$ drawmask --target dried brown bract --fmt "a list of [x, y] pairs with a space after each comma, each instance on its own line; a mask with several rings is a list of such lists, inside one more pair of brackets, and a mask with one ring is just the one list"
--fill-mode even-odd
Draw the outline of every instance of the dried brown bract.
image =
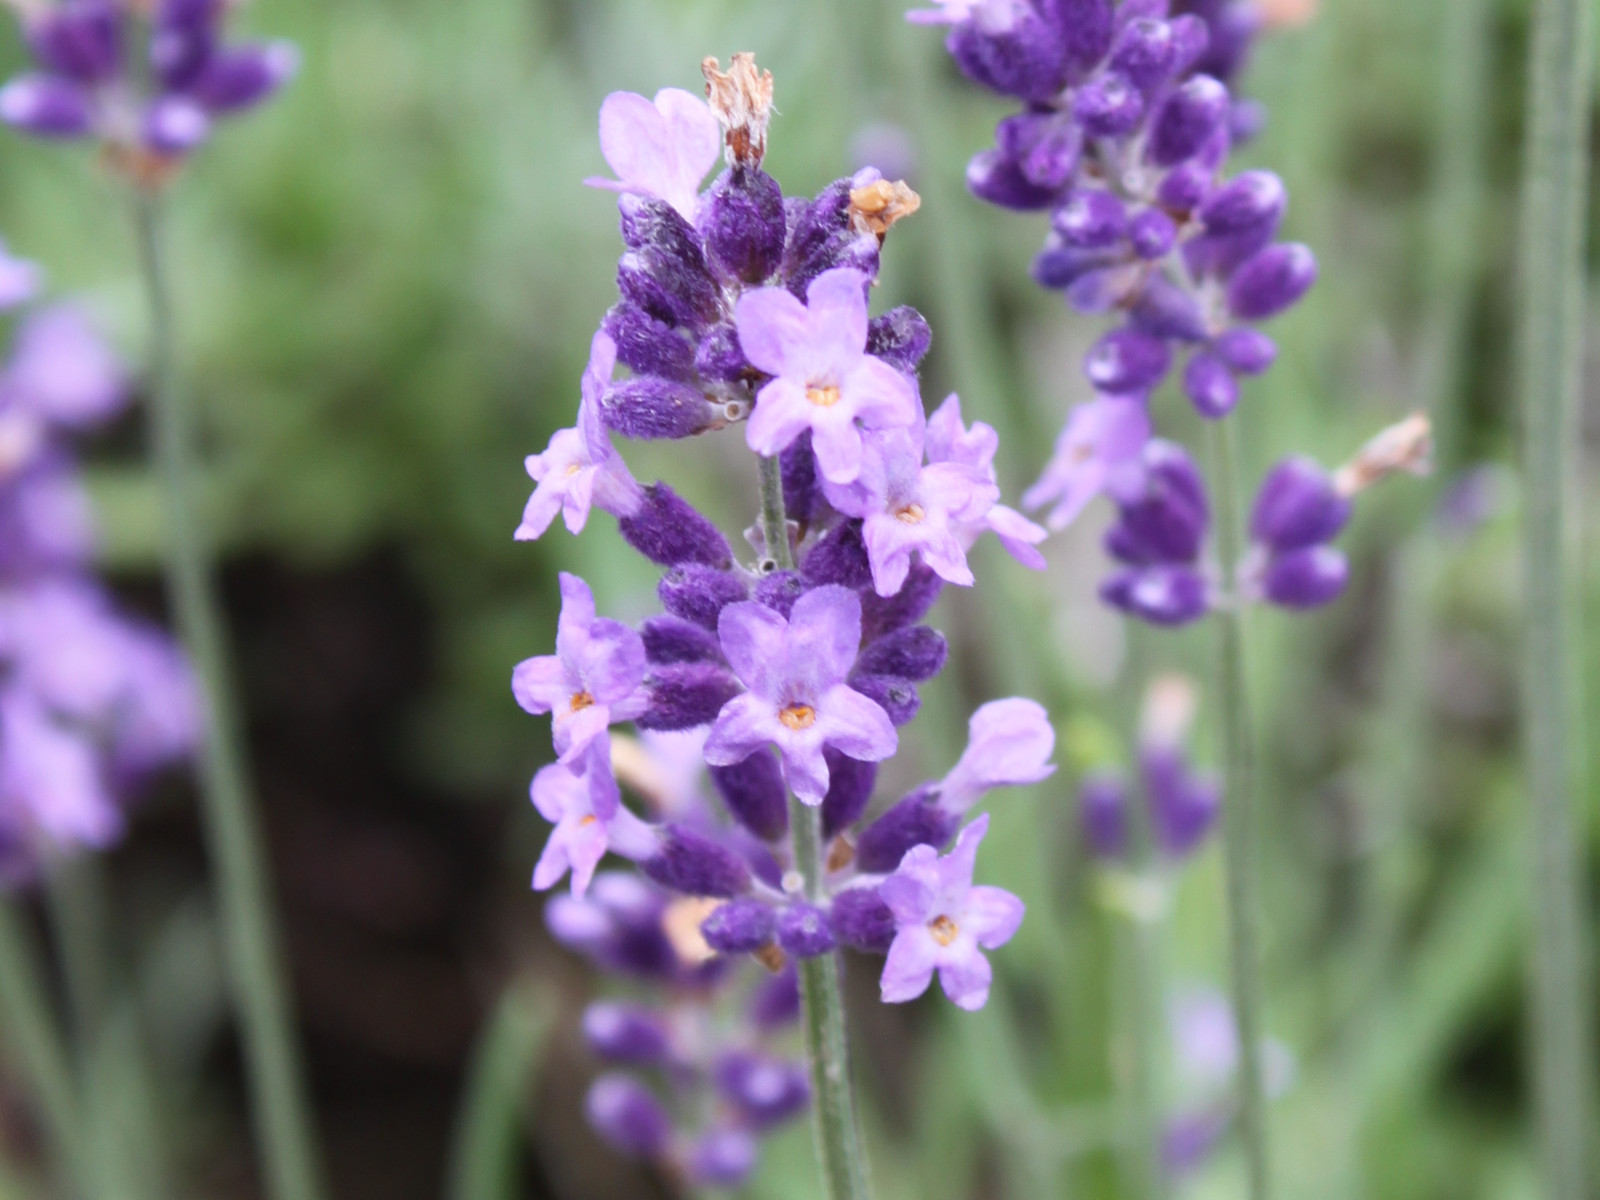
[[852, 226], [858, 233], [872, 233], [882, 240], [888, 231], [896, 222], [917, 212], [921, 205], [921, 197], [903, 181], [880, 181], [851, 190], [849, 214]]
[[726, 158], [730, 164], [752, 167], [759, 166], [765, 154], [767, 132], [772, 109], [774, 82], [771, 72], [758, 70], [753, 53], [745, 52], [734, 55], [727, 72], [722, 72], [718, 59], [709, 56], [701, 62], [709, 104], [725, 131]]

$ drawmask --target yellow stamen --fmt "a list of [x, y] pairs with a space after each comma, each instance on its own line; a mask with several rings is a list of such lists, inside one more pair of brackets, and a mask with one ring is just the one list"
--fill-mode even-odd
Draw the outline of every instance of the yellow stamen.
[[583, 690], [573, 694], [569, 702], [570, 712], [576, 713], [594, 705], [596, 700], [589, 692]]
[[811, 706], [803, 704], [795, 704], [780, 710], [779, 715], [780, 720], [789, 730], [800, 731], [810, 728], [815, 722], [815, 711]]
[[837, 386], [829, 385], [809, 387], [806, 393], [807, 399], [812, 405], [823, 408], [830, 408], [837, 404], [841, 397], [841, 391]]
[[925, 511], [921, 505], [912, 503], [895, 510], [895, 515], [898, 520], [909, 525], [921, 524], [925, 517]]
[[948, 947], [955, 941], [959, 933], [958, 925], [947, 916], [941, 915], [934, 920], [928, 923], [928, 928], [935, 941], [942, 947]]

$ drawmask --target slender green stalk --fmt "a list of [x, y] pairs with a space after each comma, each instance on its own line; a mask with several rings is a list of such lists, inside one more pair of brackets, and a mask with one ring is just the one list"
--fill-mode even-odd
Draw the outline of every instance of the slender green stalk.
[[520, 1193], [517, 1167], [522, 1112], [550, 1030], [554, 1007], [552, 1000], [528, 980], [513, 983], [501, 997], [474, 1054], [460, 1110], [450, 1166], [450, 1200], [514, 1200]]
[[0, 898], [0, 1024], [5, 1039], [18, 1055], [40, 1113], [57, 1163], [82, 1195], [92, 1194], [92, 1155], [82, 1120], [70, 1062], [46, 994], [36, 946], [11, 900]]
[[136, 199], [136, 219], [142, 274], [149, 308], [151, 389], [154, 453], [165, 496], [168, 589], [176, 620], [199, 680], [205, 727], [200, 757], [202, 812], [224, 927], [236, 1007], [240, 1017], [257, 1136], [265, 1162], [269, 1194], [278, 1200], [319, 1200], [323, 1195], [302, 1070], [291, 1031], [292, 1021], [272, 907], [262, 841], [231, 685], [224, 624], [215, 588], [211, 551], [196, 517], [196, 454], [192, 413], [177, 380], [174, 314], [163, 249], [160, 206], [156, 197], [144, 193]]
[[1574, 524], [1575, 457], [1581, 376], [1592, 0], [1538, 0], [1534, 10], [1523, 200], [1518, 350], [1524, 426], [1525, 594], [1523, 725], [1526, 776], [1533, 823], [1533, 896], [1536, 918], [1532, 965], [1533, 1063], [1546, 1198], [1580, 1200], [1590, 1195], [1589, 1124], [1593, 1054], [1590, 1038], [1581, 854], [1587, 838], [1575, 816], [1581, 770], [1571, 732], [1577, 707], [1578, 621], [1571, 595], [1576, 576], [1567, 553]]
[[[803, 1023], [812, 1090], [814, 1135], [828, 1200], [866, 1200], [870, 1195], [866, 1158], [856, 1111], [850, 1071], [838, 953], [802, 960], [797, 964], [802, 1001]], [[806, 805], [790, 795], [789, 820], [796, 867], [803, 877], [805, 895], [812, 903], [823, 903], [824, 873], [820, 810]], [[760, 458], [760, 498], [762, 527], [768, 555], [780, 570], [794, 566], [789, 542], [779, 459]]]
[[1224, 785], [1224, 852], [1235, 1015], [1239, 1045], [1238, 1097], [1241, 1134], [1245, 1150], [1251, 1200], [1267, 1200], [1272, 1195], [1260, 1056], [1262, 1037], [1254, 738], [1247, 692], [1243, 611], [1237, 601], [1236, 570], [1242, 546], [1242, 508], [1233, 421], [1208, 422], [1212, 485], [1216, 501], [1217, 548], [1229, 601], [1215, 616], [1218, 631], [1217, 698]]

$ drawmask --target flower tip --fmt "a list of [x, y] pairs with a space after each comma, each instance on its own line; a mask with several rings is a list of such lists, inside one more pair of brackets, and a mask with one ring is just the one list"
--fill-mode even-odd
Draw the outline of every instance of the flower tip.
[[1422, 477], [1430, 474], [1433, 468], [1434, 441], [1431, 421], [1425, 414], [1417, 413], [1383, 430], [1364, 445], [1353, 458], [1335, 473], [1335, 488], [1343, 497], [1352, 497], [1389, 475], [1399, 471]]

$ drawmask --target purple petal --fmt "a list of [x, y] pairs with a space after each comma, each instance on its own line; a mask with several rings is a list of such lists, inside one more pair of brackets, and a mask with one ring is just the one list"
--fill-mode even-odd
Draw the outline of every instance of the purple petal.
[[966, 1011], [979, 1011], [987, 1002], [992, 982], [992, 968], [984, 955], [972, 944], [962, 940], [941, 955], [939, 966], [940, 982], [947, 997], [960, 1008]]
[[754, 693], [771, 703], [777, 701], [782, 684], [782, 673], [786, 665], [789, 628], [782, 616], [764, 605], [748, 601], [725, 605], [718, 619], [718, 636], [724, 655], [738, 677]]
[[618, 177], [619, 189], [659, 197], [692, 221], [700, 182], [715, 162], [720, 151], [721, 137], [718, 123], [703, 100], [679, 89], [662, 89], [653, 102], [635, 93], [614, 92], [603, 102], [600, 114], [600, 138], [602, 153]]
[[1035, 547], [1048, 537], [1048, 531], [1015, 510], [997, 503], [989, 512], [986, 519], [987, 527], [995, 533], [1003, 548], [1022, 566], [1035, 570], [1043, 570], [1047, 567], [1046, 557]]
[[642, 683], [648, 665], [642, 639], [636, 631], [614, 620], [599, 618], [591, 624], [587, 638], [576, 655], [578, 677], [587, 693], [600, 705], [617, 705], [631, 698]]
[[963, 932], [969, 933], [982, 948], [992, 950], [1004, 945], [1014, 936], [1025, 915], [1025, 905], [1019, 898], [1004, 889], [987, 886], [977, 886], [971, 890], [963, 919], [960, 923]]
[[90, 132], [93, 120], [90, 96], [84, 88], [66, 79], [46, 74], [27, 74], [12, 80], [0, 89], [0, 120], [24, 131], [38, 136], [58, 138], [73, 138], [83, 136]]
[[300, 52], [294, 44], [284, 41], [256, 45], [243, 45], [221, 49], [212, 55], [190, 92], [206, 108], [215, 113], [236, 112], [263, 102], [294, 77], [300, 67]]
[[842, 375], [854, 367], [864, 354], [868, 331], [867, 276], [849, 267], [825, 271], [810, 283], [807, 292], [807, 307], [811, 332], [812, 353], [820, 356], [812, 363]]
[[938, 852], [934, 846], [919, 844], [907, 851], [896, 870], [879, 886], [880, 897], [890, 909], [898, 925], [909, 927], [921, 926], [932, 916], [939, 892]]
[[877, 762], [891, 757], [897, 749], [897, 734], [888, 715], [879, 704], [842, 683], [818, 699], [817, 724], [826, 743], [849, 757], [862, 762]]
[[104, 339], [100, 337], [80, 310], [70, 305], [56, 305], [31, 314], [18, 327], [12, 361], [5, 375], [16, 400], [45, 418], [73, 426], [99, 421], [121, 409], [127, 397], [124, 371]]
[[738, 300], [735, 315], [740, 345], [748, 361], [759, 369], [772, 375], [801, 377], [806, 373], [811, 337], [810, 318], [806, 306], [785, 288], [769, 287], [747, 292]]
[[788, 623], [786, 656], [790, 680], [800, 683], [808, 695], [819, 698], [846, 678], [855, 662], [861, 637], [861, 604], [857, 593], [838, 585], [828, 585], [806, 592], [795, 603]]
[[1050, 776], [1056, 769], [1049, 761], [1056, 739], [1046, 711], [1038, 703], [1019, 697], [986, 703], [973, 714], [969, 724], [969, 743], [959, 762], [939, 787], [942, 807], [964, 812], [984, 793], [993, 787], [1036, 783]]
[[920, 997], [931, 985], [936, 959], [936, 947], [931, 934], [925, 927], [918, 925], [903, 930], [897, 935], [888, 952], [880, 982], [881, 1000], [885, 1003], [903, 1003]]
[[514, 668], [512, 683], [513, 693], [519, 705], [527, 712], [538, 715], [550, 712], [568, 701], [573, 690], [560, 659], [554, 656], [541, 656], [525, 660]]
[[742, 762], [752, 754], [778, 742], [785, 732], [772, 702], [750, 693], [732, 699], [722, 709], [708, 736], [704, 751], [706, 762], [712, 766], [732, 766]]
[[211, 129], [211, 119], [205, 108], [195, 100], [185, 95], [170, 94], [153, 101], [146, 115], [143, 134], [146, 145], [159, 154], [175, 156], [185, 154], [195, 149], [209, 137]]
[[914, 424], [920, 415], [920, 408], [914, 387], [906, 377], [881, 359], [867, 356], [859, 359], [840, 380], [842, 407], [848, 406], [865, 427], [871, 429], [902, 428]]
[[863, 444], [860, 432], [854, 418], [841, 401], [834, 409], [814, 410], [822, 415], [812, 416], [813, 448], [819, 469], [826, 480], [834, 484], [849, 484], [855, 481], [862, 472], [863, 456]]
[[808, 402], [803, 386], [788, 378], [777, 378], [765, 385], [757, 395], [756, 405], [746, 423], [746, 440], [751, 450], [764, 457], [771, 457], [786, 449], [804, 432], [812, 427], [818, 410]]
[[990, 815], [984, 813], [972, 821], [963, 829], [950, 853], [938, 861], [941, 899], [953, 907], [960, 907], [971, 888], [977, 851], [987, 833]]
[[829, 786], [830, 774], [823, 751], [823, 732], [826, 728], [826, 723], [819, 713], [817, 724], [807, 731], [795, 732], [780, 722], [773, 741], [779, 752], [785, 782], [798, 799], [812, 807], [820, 805], [825, 797]]
[[589, 784], [585, 778], [561, 764], [550, 764], [537, 772], [530, 786], [530, 799], [542, 817], [553, 825], [572, 813], [589, 812]]

